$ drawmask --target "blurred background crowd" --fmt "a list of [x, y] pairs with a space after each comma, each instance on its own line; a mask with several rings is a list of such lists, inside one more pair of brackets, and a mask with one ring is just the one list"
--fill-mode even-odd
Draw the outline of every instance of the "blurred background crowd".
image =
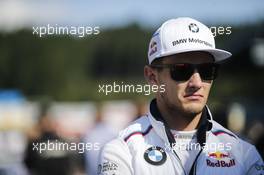
[[[255, 144], [262, 157], [264, 156], [264, 100], [264, 23], [264, 2], [257, 0], [248, 1], [235, 0], [231, 2], [227, 0], [217, 1], [206, 0], [200, 1], [148, 1], [142, 2], [138, 0], [129, 2], [118, 0], [112, 2], [105, 0], [99, 2], [50, 0], [46, 1], [34, 0], [0, 0], [0, 175], [96, 175], [96, 161], [99, 150], [81, 152], [69, 150], [50, 151], [40, 154], [33, 150], [33, 143], [38, 143], [50, 141], [59, 141], [71, 143], [100, 143], [100, 148], [130, 122], [148, 111], [148, 103], [154, 95], [147, 96], [142, 93], [113, 93], [106, 95], [98, 92], [98, 84], [111, 84], [115, 81], [130, 84], [145, 84], [143, 73], [143, 68], [147, 61], [147, 53], [148, 43], [153, 32], [165, 20], [181, 16], [189, 16], [201, 21], [209, 27], [223, 28], [215, 34], [216, 46], [229, 51], [234, 55], [231, 59], [221, 66], [218, 79], [214, 83], [210, 96], [208, 104], [212, 111], [214, 119], [237, 134], [244, 139]], [[46, 26], [46, 24], [68, 26], [99, 26], [100, 33], [96, 35], [90, 35], [81, 38], [67, 35], [52, 35], [41, 37], [32, 34], [32, 26]], [[228, 29], [228, 33], [223, 30]]]

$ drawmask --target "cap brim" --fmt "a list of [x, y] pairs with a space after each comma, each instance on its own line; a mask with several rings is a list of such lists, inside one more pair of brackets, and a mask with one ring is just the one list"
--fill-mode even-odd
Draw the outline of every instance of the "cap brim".
[[232, 56], [233, 55], [229, 52], [224, 50], [218, 49], [188, 49], [184, 50], [180, 50], [163, 54], [157, 57], [162, 57], [176, 54], [188, 52], [201, 51], [207, 52], [213, 55], [215, 59], [215, 62], [218, 62], [226, 59]]

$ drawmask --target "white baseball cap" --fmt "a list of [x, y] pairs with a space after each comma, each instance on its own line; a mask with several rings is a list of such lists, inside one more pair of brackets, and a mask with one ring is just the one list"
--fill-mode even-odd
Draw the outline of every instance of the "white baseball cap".
[[187, 17], [179, 17], [181, 18], [171, 19], [163, 23], [159, 29], [154, 33], [149, 44], [148, 56], [149, 64], [150, 64], [156, 59], [162, 57], [176, 54], [180, 53], [196, 51], [203, 51], [211, 53], [214, 57], [216, 63], [217, 62], [226, 59], [232, 56], [230, 52], [223, 50], [215, 48], [215, 42], [214, 37], [212, 33], [209, 28], [200, 22], [191, 18]]

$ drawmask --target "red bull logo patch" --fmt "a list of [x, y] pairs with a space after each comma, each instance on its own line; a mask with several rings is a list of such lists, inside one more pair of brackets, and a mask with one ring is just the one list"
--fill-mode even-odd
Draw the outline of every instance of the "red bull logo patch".
[[235, 159], [232, 159], [229, 153], [223, 153], [218, 151], [216, 152], [208, 153], [208, 157], [212, 159], [206, 159], [206, 162], [207, 166], [212, 167], [230, 167], [235, 166]]

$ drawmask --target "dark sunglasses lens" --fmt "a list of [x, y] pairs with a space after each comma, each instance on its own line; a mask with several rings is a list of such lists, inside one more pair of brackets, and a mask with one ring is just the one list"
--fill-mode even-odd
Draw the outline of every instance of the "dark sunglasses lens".
[[185, 81], [189, 79], [193, 73], [194, 72], [194, 68], [189, 64], [176, 64], [175, 66], [174, 64], [170, 71], [171, 76], [173, 80], [178, 81]]
[[218, 70], [218, 66], [217, 64], [209, 63], [207, 64], [203, 64], [199, 65], [198, 70], [198, 71], [200, 75], [203, 80], [212, 80], [216, 79]]
[[219, 65], [218, 64], [210, 63], [205, 63], [207, 64], [202, 64], [195, 66], [191, 64], [177, 64], [172, 66], [170, 72], [172, 79], [176, 81], [187, 81], [193, 75], [195, 67], [197, 67], [202, 80], [212, 80], [216, 79]]

